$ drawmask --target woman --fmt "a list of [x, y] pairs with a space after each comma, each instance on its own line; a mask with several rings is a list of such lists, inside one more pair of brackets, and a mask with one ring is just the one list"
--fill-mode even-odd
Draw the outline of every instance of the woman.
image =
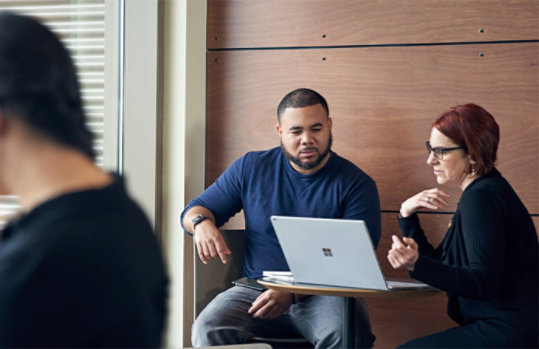
[[463, 191], [456, 212], [440, 245], [436, 248], [429, 244], [420, 226], [416, 210], [423, 209], [440, 210], [446, 206], [448, 194], [437, 188], [425, 190], [411, 197], [402, 203], [398, 222], [404, 237], [402, 241], [394, 235], [392, 247], [388, 254], [388, 259], [393, 268], [408, 268], [412, 277], [448, 293], [448, 315], [461, 326], [413, 340], [401, 347], [424, 347], [537, 347], [538, 247], [537, 235], [529, 213], [509, 184], [494, 167], [499, 139], [499, 127], [491, 115], [478, 105], [467, 104], [449, 109], [433, 125], [429, 140], [426, 144], [429, 154], [427, 162], [433, 169], [439, 185], [458, 185]]

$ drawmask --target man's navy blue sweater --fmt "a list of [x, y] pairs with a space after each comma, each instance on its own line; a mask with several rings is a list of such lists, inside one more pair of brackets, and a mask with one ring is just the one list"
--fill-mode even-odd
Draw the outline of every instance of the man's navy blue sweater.
[[314, 174], [303, 175], [294, 170], [282, 152], [280, 146], [266, 151], [250, 152], [237, 160], [210, 186], [200, 195], [189, 203], [183, 212], [181, 218], [192, 206], [202, 206], [213, 212], [218, 228], [243, 208], [246, 222], [247, 243], [244, 261], [244, 275], [253, 278], [261, 277], [263, 270], [288, 270], [287, 264], [270, 221], [270, 215], [276, 215], [327, 218], [360, 219], [366, 221], [373, 242], [376, 247], [380, 238], [381, 222], [379, 197], [375, 182], [365, 173], [352, 163], [332, 152], [327, 164]]

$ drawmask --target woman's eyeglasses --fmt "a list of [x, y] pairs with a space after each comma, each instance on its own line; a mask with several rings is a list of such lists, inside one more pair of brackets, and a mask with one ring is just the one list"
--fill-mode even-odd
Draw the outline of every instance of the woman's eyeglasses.
[[426, 147], [429, 154], [430, 156], [431, 152], [437, 160], [443, 160], [443, 157], [446, 152], [448, 152], [459, 149], [467, 149], [467, 147], [465, 146], [451, 147], [445, 148], [447, 147], [431, 147], [430, 143], [428, 140], [426, 143]]

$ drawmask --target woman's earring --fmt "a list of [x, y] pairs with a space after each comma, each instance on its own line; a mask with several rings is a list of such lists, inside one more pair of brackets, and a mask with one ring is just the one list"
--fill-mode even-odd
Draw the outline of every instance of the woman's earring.
[[472, 164], [472, 168], [471, 175], [473, 178], [476, 174], [476, 170], [475, 165]]

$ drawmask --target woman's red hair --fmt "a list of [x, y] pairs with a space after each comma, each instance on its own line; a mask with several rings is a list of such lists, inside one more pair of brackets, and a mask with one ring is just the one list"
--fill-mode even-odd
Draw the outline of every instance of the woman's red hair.
[[[432, 125], [459, 146], [466, 146], [468, 153], [475, 162], [475, 171], [478, 176], [484, 175], [492, 169], [495, 165], [499, 140], [499, 127], [491, 114], [481, 107], [475, 104], [471, 104], [459, 105], [451, 108], [442, 114]], [[468, 171], [471, 172], [471, 165]]]

